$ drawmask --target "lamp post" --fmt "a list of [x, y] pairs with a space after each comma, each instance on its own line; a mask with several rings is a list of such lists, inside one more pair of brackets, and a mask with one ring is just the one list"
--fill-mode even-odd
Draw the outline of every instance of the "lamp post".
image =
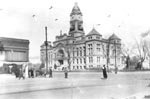
[[48, 69], [48, 61], [47, 48], [48, 45], [47, 40], [47, 27], [45, 25], [45, 40], [46, 38], [45, 43], [46, 51], [45, 49], [46, 53], [46, 58], [45, 63], [46, 73], [47, 75]]

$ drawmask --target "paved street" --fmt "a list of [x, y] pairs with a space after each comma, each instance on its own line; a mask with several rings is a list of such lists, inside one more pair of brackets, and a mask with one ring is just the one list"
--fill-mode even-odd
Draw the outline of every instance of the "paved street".
[[24, 80], [19, 80], [14, 77], [16, 76], [6, 75], [0, 75], [1, 78], [0, 83], [0, 99], [132, 99], [145, 99], [144, 96], [149, 95], [150, 95], [150, 87], [148, 86], [150, 83], [150, 72], [128, 72], [122, 73], [124, 72], [119, 72], [118, 74], [110, 73], [108, 75], [108, 80], [102, 79], [102, 73], [86, 72], [75, 72], [69, 73], [69, 78], [67, 79], [64, 78], [64, 73], [60, 72], [61, 73], [55, 72], [53, 76], [53, 78], [40, 78], [42, 77], [34, 78], [28, 78]]

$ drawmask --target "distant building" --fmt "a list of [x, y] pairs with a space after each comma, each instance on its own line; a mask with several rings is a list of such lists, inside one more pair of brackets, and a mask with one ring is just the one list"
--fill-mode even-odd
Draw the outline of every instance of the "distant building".
[[28, 63], [29, 59], [29, 40], [20, 39], [10, 38], [0, 37], [0, 66], [11, 66], [13, 64], [22, 65], [26, 65], [24, 64]]
[[[61, 31], [59, 36], [56, 36], [56, 40], [53, 42], [53, 46], [49, 41], [48, 46], [48, 66], [54, 68], [52, 69], [61, 70], [65, 67], [69, 67], [72, 70], [83, 70], [91, 68], [99, 68], [103, 65], [116, 66], [114, 65], [119, 66], [122, 64], [121, 53], [121, 39], [119, 38], [114, 34], [113, 34], [107, 39], [102, 38], [102, 36], [94, 27], [86, 36], [85, 34], [83, 26], [82, 14], [77, 4], [77, 2], [74, 6], [70, 15], [70, 26], [69, 33], [67, 34], [62, 34], [62, 32]], [[41, 62], [45, 64], [45, 44], [42, 44], [41, 47]]]

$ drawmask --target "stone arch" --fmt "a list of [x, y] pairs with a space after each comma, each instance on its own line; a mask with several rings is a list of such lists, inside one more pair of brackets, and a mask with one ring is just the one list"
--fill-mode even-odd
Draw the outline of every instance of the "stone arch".
[[66, 49], [64, 45], [65, 44], [59, 43], [55, 49], [56, 56], [55, 61], [56, 66], [57, 65], [59, 71], [60, 68], [60, 70], [65, 66], [67, 65], [66, 62], [67, 64], [66, 60], [67, 62], [66, 57], [67, 59], [67, 54]]

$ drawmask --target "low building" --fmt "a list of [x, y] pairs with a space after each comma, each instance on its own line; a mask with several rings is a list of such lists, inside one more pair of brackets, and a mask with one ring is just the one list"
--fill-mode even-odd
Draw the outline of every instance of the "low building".
[[0, 65], [1, 67], [3, 66], [10, 67], [13, 65], [11, 64], [22, 65], [26, 65], [29, 61], [29, 40], [21, 39], [12, 38], [0, 37]]

